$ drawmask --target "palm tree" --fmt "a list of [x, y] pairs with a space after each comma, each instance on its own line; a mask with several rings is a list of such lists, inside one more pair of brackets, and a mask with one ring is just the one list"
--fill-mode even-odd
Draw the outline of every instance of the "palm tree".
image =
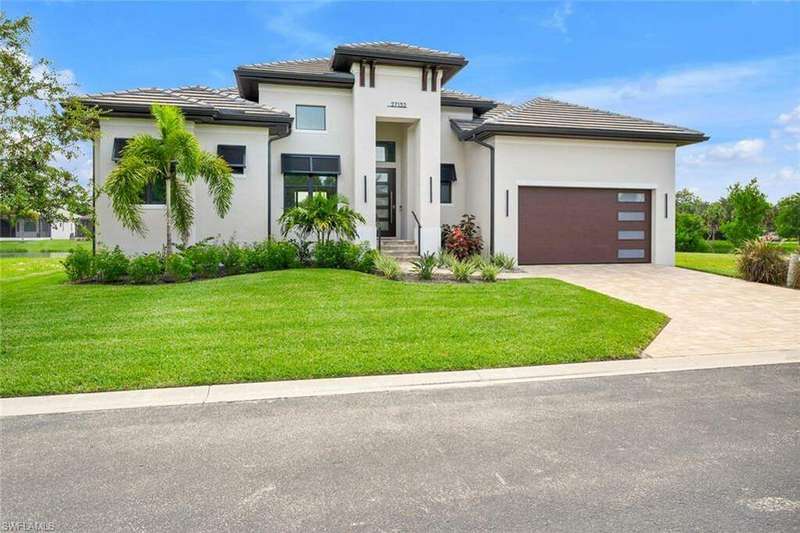
[[178, 231], [183, 241], [187, 240], [194, 216], [190, 187], [198, 177], [205, 181], [219, 217], [224, 217], [229, 210], [234, 186], [230, 168], [221, 157], [202, 150], [196, 137], [186, 129], [184, 117], [180, 109], [172, 106], [153, 104], [151, 111], [162, 138], [141, 134], [134, 137], [125, 146], [118, 164], [108, 177], [103, 190], [111, 197], [112, 210], [124, 227], [141, 235], [147, 234], [142, 219], [141, 194], [147, 185], [156, 186], [162, 179], [165, 183], [166, 195], [166, 255], [172, 254], [172, 225]]
[[284, 238], [295, 228], [304, 240], [311, 234], [315, 234], [317, 242], [325, 243], [330, 240], [332, 234], [336, 234], [340, 239], [352, 240], [357, 237], [357, 224], [367, 222], [361, 214], [349, 207], [347, 199], [338, 195], [329, 195], [319, 194], [310, 196], [295, 206], [284, 211], [279, 220], [282, 226]]

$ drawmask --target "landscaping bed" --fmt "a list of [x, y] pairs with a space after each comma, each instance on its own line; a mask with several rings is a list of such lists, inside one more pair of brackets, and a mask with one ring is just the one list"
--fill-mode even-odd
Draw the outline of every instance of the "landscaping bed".
[[13, 270], [0, 263], [2, 350], [0, 361], [0, 396], [34, 395], [190, 385], [550, 364], [636, 357], [668, 321], [664, 315], [550, 278], [515, 280], [501, 283], [400, 283], [349, 270], [299, 269], [239, 275], [193, 283], [138, 285], [69, 284], [59, 264], [50, 259], [14, 259]]

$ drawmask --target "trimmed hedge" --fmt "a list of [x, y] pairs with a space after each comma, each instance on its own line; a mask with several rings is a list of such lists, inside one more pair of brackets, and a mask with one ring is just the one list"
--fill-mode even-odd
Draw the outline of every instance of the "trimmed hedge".
[[61, 262], [69, 279], [74, 282], [128, 283], [147, 284], [162, 282], [177, 282], [241, 274], [312, 266], [370, 272], [374, 270], [377, 252], [370, 249], [367, 243], [357, 244], [345, 241], [333, 241], [315, 244], [311, 255], [313, 260], [300, 261], [308, 256], [305, 246], [290, 242], [274, 240], [245, 245], [233, 242], [218, 244], [203, 242], [182, 249], [167, 257], [162, 254], [153, 253], [129, 258], [117, 247], [112, 250], [101, 250], [94, 256], [86, 249], [76, 249]]

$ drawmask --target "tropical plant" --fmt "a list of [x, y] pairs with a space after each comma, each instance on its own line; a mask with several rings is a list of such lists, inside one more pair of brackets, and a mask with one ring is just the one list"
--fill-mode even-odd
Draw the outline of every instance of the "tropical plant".
[[452, 253], [444, 249], [440, 250], [437, 256], [437, 266], [440, 268], [451, 269], [453, 263], [459, 261]]
[[300, 265], [298, 257], [298, 250], [294, 244], [286, 241], [268, 240], [244, 249], [243, 268], [247, 271], [252, 272], [281, 270], [296, 267]]
[[778, 247], [773, 246], [770, 242], [763, 238], [746, 241], [738, 250], [737, 268], [742, 278], [751, 281], [774, 284], [784, 284], [787, 278], [788, 268], [788, 263], [785, 251]]
[[418, 259], [412, 261], [412, 271], [418, 276], [420, 280], [432, 280], [433, 272], [439, 262], [437, 256], [433, 253], [425, 253]]
[[491, 257], [491, 263], [497, 265], [502, 269], [508, 271], [513, 271], [516, 267], [516, 262], [515, 258], [509, 255], [500, 252]]
[[388, 279], [393, 280], [400, 280], [402, 277], [402, 270], [397, 260], [389, 256], [381, 254], [378, 254], [374, 263], [375, 269], [382, 275]]
[[499, 265], [487, 262], [481, 264], [479, 269], [482, 280], [488, 282], [496, 282], [498, 274], [503, 270]]
[[722, 225], [723, 224], [728, 221], [725, 208], [721, 201], [718, 201], [708, 204], [702, 215], [709, 237], [712, 241], [716, 239]]
[[460, 282], [469, 282], [472, 275], [478, 270], [479, 265], [473, 258], [463, 260], [455, 261], [451, 267], [452, 272], [455, 279]]
[[765, 196], [760, 190], [756, 179], [752, 179], [747, 185], [743, 186], [737, 183], [729, 187], [727, 200], [730, 206], [732, 215], [730, 221], [723, 224], [721, 229], [728, 239], [736, 245], [742, 245], [745, 241], [755, 239], [763, 233], [765, 217], [771, 206]]
[[106, 282], [114, 282], [120, 280], [128, 274], [129, 260], [120, 249], [118, 246], [111, 250], [102, 250], [97, 253], [94, 258], [94, 266], [98, 280]]
[[135, 135], [126, 145], [119, 162], [107, 178], [104, 189], [111, 199], [112, 208], [123, 227], [143, 235], [147, 232], [142, 219], [141, 195], [147, 186], [159, 187], [161, 183], [165, 183], [166, 219], [166, 254], [171, 255], [173, 247], [172, 228], [176, 229], [185, 244], [194, 218], [194, 211], [191, 195], [191, 186], [197, 178], [205, 181], [217, 214], [224, 218], [230, 207], [234, 184], [230, 168], [223, 158], [201, 149], [198, 140], [186, 127], [183, 114], [177, 107], [154, 104], [151, 111], [160, 134], [160, 138], [144, 134]]
[[697, 252], [708, 248], [703, 238], [705, 233], [704, 223], [702, 219], [699, 215], [683, 212], [676, 215], [676, 250], [684, 252]]
[[317, 242], [328, 242], [334, 234], [342, 240], [354, 240], [357, 236], [357, 225], [367, 222], [361, 214], [349, 207], [347, 199], [339, 195], [329, 195], [320, 194], [310, 196], [295, 206], [285, 210], [279, 220], [282, 226], [283, 235], [287, 236], [293, 230], [298, 232], [301, 239], [304, 240], [313, 235]]
[[84, 281], [92, 279], [95, 275], [94, 264], [94, 259], [90, 251], [84, 248], [78, 248], [71, 251], [67, 257], [62, 262], [68, 278], [72, 281]]
[[158, 254], [148, 254], [136, 257], [131, 260], [128, 271], [130, 279], [133, 283], [154, 283], [160, 279], [164, 271], [164, 267], [162, 259]]
[[165, 274], [167, 279], [176, 282], [187, 281], [191, 279], [193, 270], [193, 265], [190, 259], [181, 253], [173, 253], [173, 254], [165, 258]]
[[475, 215], [463, 215], [462, 219], [459, 224], [448, 228], [448, 232], [444, 237], [444, 248], [460, 260], [463, 260], [474, 255], [479, 255], [483, 247], [482, 239], [480, 235], [480, 228], [475, 222]]
[[800, 193], [796, 193], [780, 200], [777, 205], [777, 213], [775, 219], [775, 223], [776, 229], [779, 235], [784, 238], [796, 238], [800, 241]]
[[217, 245], [206, 242], [201, 242], [183, 249], [184, 256], [191, 262], [193, 269], [193, 274], [201, 278], [209, 278], [221, 276], [225, 274], [223, 261], [225, 257], [222, 247]]

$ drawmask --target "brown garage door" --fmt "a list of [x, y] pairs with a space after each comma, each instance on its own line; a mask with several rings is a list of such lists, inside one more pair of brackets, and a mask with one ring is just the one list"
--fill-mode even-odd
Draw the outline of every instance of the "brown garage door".
[[518, 258], [520, 264], [542, 264], [650, 262], [651, 199], [649, 190], [598, 189], [590, 188], [519, 187]]

